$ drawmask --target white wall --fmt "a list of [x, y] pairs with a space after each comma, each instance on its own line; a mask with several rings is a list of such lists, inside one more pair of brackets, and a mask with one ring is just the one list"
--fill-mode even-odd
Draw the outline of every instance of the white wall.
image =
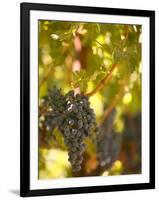
[[[20, 103], [19, 98], [20, 78], [19, 61], [20, 45], [19, 36], [20, 28], [19, 24], [20, 20], [19, 4], [20, 0], [3, 0], [0, 4], [0, 199], [5, 199], [10, 200], [19, 199], [18, 193], [19, 187], [19, 138], [20, 134], [19, 129], [19, 121], [20, 123], [19, 110]], [[62, 4], [87, 5], [88, 6], [100, 6], [120, 8], [141, 9], [149, 9], [156, 10], [156, 37], [159, 33], [159, 13], [159, 5], [158, 0], [134, 0], [130, 1], [126, 0], [81, 0], [49, 0], [45, 1], [39, 0], [40, 1], [34, 0], [34, 2]], [[66, 200], [77, 199], [77, 200], [82, 198], [90, 200], [92, 199], [104, 199], [115, 200], [119, 199], [126, 200], [132, 200], [141, 198], [145, 200], [152, 198], [154, 200], [159, 198], [159, 189], [156, 190], [120, 192], [116, 192], [75, 195], [42, 197], [38, 197], [35, 199], [42, 199], [40, 198], [62, 200], [64, 197]], [[157, 67], [159, 64], [159, 59], [156, 55], [156, 91], [159, 91], [159, 70]], [[157, 102], [156, 105], [156, 118], [159, 119], [159, 105]], [[158, 123], [156, 123], [156, 141], [159, 141], [158, 133], [159, 129]], [[159, 45], [157, 36], [156, 38], [156, 52], [159, 52]], [[157, 170], [156, 174], [157, 180], [157, 188], [159, 185], [159, 175]], [[155, 159], [157, 159], [156, 168], [159, 168], [158, 152]], [[159, 92], [156, 95], [156, 101], [159, 102]], [[159, 152], [159, 148], [156, 144], [156, 151]], [[27, 2], [33, 2], [28, 0]]]

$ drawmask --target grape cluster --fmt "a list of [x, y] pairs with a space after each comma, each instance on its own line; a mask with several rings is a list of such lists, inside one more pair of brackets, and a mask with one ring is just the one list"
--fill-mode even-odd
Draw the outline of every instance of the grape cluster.
[[85, 148], [84, 139], [88, 136], [90, 136], [92, 131], [96, 125], [95, 115], [93, 109], [90, 108], [90, 105], [87, 96], [77, 94], [75, 97], [73, 91], [70, 91], [70, 92], [66, 94], [66, 106], [65, 115], [67, 116], [63, 123], [63, 125], [61, 128], [61, 132], [63, 132], [64, 137], [64, 141], [68, 148], [69, 154], [68, 152], [69, 158], [69, 160], [72, 166], [73, 171], [79, 171], [81, 168], [81, 164], [83, 159], [82, 154], [84, 152]]
[[104, 168], [104, 169], [108, 168], [107, 169], [111, 167], [113, 163], [117, 158], [119, 154], [121, 146], [121, 138], [122, 140], [121, 134], [119, 134], [115, 133], [112, 129], [113, 127], [113, 123], [115, 115], [115, 110], [113, 110], [108, 119], [105, 120], [101, 126], [101, 132], [96, 139], [97, 151], [97, 157], [99, 161], [100, 166]]
[[74, 91], [69, 91], [65, 96], [61, 94], [60, 90], [54, 89], [53, 91], [49, 93], [47, 101], [48, 101], [49, 107], [49, 111], [45, 119], [46, 130], [51, 131], [56, 127], [60, 130], [64, 138], [64, 142], [66, 145], [68, 149], [68, 159], [72, 166], [72, 171], [77, 171], [81, 170], [81, 164], [83, 159], [82, 155], [86, 147], [84, 141], [86, 137], [91, 136], [92, 132], [96, 131], [97, 130], [97, 126], [94, 111], [91, 107], [90, 109], [90, 104], [87, 96], [80, 94], [74, 95]]
[[45, 123], [47, 132], [48, 131], [53, 131], [55, 127], [56, 127], [60, 126], [64, 118], [64, 114], [63, 114], [65, 107], [65, 98], [61, 93], [61, 91], [57, 89], [55, 89], [48, 92], [48, 96], [46, 101], [48, 105], [48, 111], [47, 113]]
[[62, 121], [64, 118], [63, 111], [65, 103], [65, 99], [63, 95], [62, 96], [61, 91], [54, 88], [53, 90], [49, 90], [47, 96], [39, 100], [39, 133], [40, 133], [39, 137], [39, 141], [43, 144], [49, 147], [51, 147], [53, 142], [55, 141], [56, 137], [53, 132], [54, 129], [59, 126]]
[[101, 167], [103, 167], [109, 169], [117, 158], [119, 154], [121, 146], [121, 134], [116, 133], [114, 132], [110, 132], [112, 133], [105, 134], [105, 135], [100, 142], [98, 156], [99, 162]]

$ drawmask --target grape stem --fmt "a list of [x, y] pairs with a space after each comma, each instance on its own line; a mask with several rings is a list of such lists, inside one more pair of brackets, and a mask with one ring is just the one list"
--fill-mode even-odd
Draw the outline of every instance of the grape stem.
[[86, 94], [89, 98], [90, 97], [94, 95], [96, 93], [104, 88], [111, 78], [113, 73], [117, 66], [117, 64], [112, 64], [112, 66], [110, 70], [106, 75], [94, 89], [90, 92]]
[[94, 41], [101, 46], [103, 49], [103, 45], [97, 40]]

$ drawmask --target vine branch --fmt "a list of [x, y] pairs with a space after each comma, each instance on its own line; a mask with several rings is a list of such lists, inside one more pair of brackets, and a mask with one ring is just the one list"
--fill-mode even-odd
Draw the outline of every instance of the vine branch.
[[126, 40], [128, 37], [129, 30], [129, 26], [127, 25], [126, 24], [125, 29], [124, 38], [125, 36], [124, 40]]
[[119, 92], [116, 97], [111, 103], [110, 105], [105, 111], [101, 120], [100, 124], [104, 124], [103, 123], [108, 117], [114, 108], [122, 97], [124, 93], [124, 91], [122, 87], [119, 91]]
[[92, 96], [97, 92], [104, 88], [112, 76], [113, 71], [114, 71], [117, 66], [117, 64], [113, 64], [110, 70], [107, 74], [100, 82], [92, 91], [86, 94], [89, 98], [90, 97]]
[[[103, 86], [104, 88], [112, 76], [113, 71], [114, 71], [117, 66], [117, 64], [113, 64], [110, 70], [107, 74], [100, 82], [95, 88], [96, 89], [94, 89], [90, 92], [86, 94], [89, 98], [90, 97], [94, 95], [94, 94], [102, 89], [103, 89]], [[126, 41], [128, 37], [129, 30], [129, 26], [127, 24], [125, 27], [124, 37], [124, 41]], [[104, 47], [103, 46], [99, 41], [95, 40], [95, 42], [97, 42], [100, 46]]]
[[42, 79], [39, 84], [39, 88], [40, 87], [46, 82], [50, 75], [53, 71], [54, 69], [53, 64], [52, 62], [49, 66], [48, 70], [46, 74]]
[[119, 92], [118, 92], [113, 100], [109, 106], [105, 111], [101, 120], [100, 122], [101, 126], [103, 123], [108, 117], [112, 111], [121, 99], [125, 93], [125, 86], [126, 86], [129, 79], [127, 78], [123, 80], [123, 83], [119, 90]]

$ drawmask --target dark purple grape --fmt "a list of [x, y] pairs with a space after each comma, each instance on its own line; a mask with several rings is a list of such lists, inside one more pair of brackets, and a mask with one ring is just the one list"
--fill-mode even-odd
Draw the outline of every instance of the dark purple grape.
[[85, 138], [92, 135], [93, 132], [97, 126], [95, 118], [94, 110], [90, 107], [89, 99], [85, 95], [81, 94], [74, 95], [74, 91], [69, 91], [65, 96], [61, 94], [61, 90], [54, 89], [54, 90], [48, 92], [47, 102], [49, 109], [47, 116], [45, 116], [44, 121], [45, 122], [41, 121], [39, 122], [42, 123], [46, 126], [47, 131], [50, 132], [55, 128], [57, 127], [61, 132], [63, 136], [64, 140], [64, 142], [68, 150], [68, 157], [70, 163], [71, 163], [73, 171], [77, 171], [81, 170], [81, 164], [83, 159], [82, 155], [85, 149]]

